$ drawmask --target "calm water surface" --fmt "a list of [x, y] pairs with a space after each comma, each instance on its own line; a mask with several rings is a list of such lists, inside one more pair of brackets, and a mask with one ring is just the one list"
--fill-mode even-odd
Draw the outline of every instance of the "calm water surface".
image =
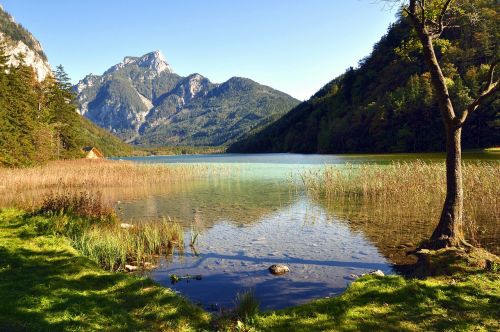
[[[351, 155], [345, 156], [281, 154], [225, 155], [169, 156], [123, 158], [142, 163], [161, 163], [222, 165], [228, 169], [227, 174], [206, 179], [148, 188], [148, 194], [122, 201], [116, 206], [121, 218], [132, 223], [160, 219], [167, 216], [182, 221], [185, 230], [186, 246], [184, 252], [160, 260], [159, 267], [150, 273], [153, 279], [180, 292], [193, 301], [213, 310], [234, 306], [234, 299], [238, 292], [252, 290], [261, 302], [261, 309], [275, 309], [303, 303], [318, 298], [340, 294], [352, 280], [351, 275], [365, 273], [378, 269], [388, 274], [393, 273], [392, 264], [405, 259], [404, 250], [414, 245], [418, 239], [427, 237], [432, 229], [417, 216], [403, 213], [397, 217], [404, 221], [396, 224], [387, 223], [388, 218], [374, 207], [364, 208], [355, 202], [338, 206], [318, 203], [307, 197], [300, 188], [292, 185], [297, 179], [300, 172], [309, 169], [318, 169], [327, 164], [389, 163], [394, 160], [412, 160], [418, 158], [433, 161], [443, 161], [441, 154], [409, 155]], [[272, 276], [267, 269], [270, 265], [279, 263], [289, 265], [291, 272], [283, 276]], [[173, 284], [169, 281], [171, 275], [202, 275], [202, 280], [186, 280]], [[470, 154], [466, 158], [496, 159], [496, 155]], [[194, 251], [188, 245], [192, 234], [199, 234]]]

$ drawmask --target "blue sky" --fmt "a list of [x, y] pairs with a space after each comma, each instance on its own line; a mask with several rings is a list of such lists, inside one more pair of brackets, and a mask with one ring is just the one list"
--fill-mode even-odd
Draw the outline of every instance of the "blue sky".
[[34, 34], [41, 43], [53, 66], [63, 64], [74, 83], [89, 73], [100, 74], [129, 55], [138, 56], [156, 50], [161, 50], [174, 70], [182, 76], [197, 72], [216, 82], [222, 82], [233, 76], [243, 76], [286, 92], [299, 99], [306, 99], [329, 81], [370, 53], [373, 45], [387, 30], [390, 23], [395, 21], [395, 9], [384, 8], [379, 2], [371, 0], [146, 0], [139, 1], [125, 0], [82, 0], [78, 1], [56, 0], [0, 0], [0, 4], [19, 22]]

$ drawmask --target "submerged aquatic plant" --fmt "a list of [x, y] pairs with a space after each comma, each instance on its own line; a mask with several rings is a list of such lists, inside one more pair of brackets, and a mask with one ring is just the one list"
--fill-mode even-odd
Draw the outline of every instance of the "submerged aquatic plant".
[[196, 242], [200, 233], [199, 232], [193, 225], [194, 224], [191, 224], [191, 228], [190, 232], [191, 236], [190, 241], [190, 246], [193, 247], [196, 245]]

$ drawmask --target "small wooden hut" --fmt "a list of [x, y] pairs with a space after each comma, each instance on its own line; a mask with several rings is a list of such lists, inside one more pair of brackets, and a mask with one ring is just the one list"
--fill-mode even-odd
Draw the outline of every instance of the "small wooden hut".
[[104, 158], [104, 156], [102, 152], [98, 149], [96, 147], [88, 146], [89, 147], [84, 147], [82, 150], [84, 154], [85, 152], [85, 158], [88, 159], [100, 159]]

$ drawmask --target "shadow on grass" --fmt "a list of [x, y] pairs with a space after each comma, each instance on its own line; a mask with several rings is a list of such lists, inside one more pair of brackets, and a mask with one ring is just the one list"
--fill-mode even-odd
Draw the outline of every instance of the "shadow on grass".
[[9, 225], [9, 229], [0, 224], [0, 331], [55, 331], [78, 330], [161, 330], [204, 327], [208, 324], [209, 316], [198, 308], [191, 305], [170, 290], [159, 287], [151, 280], [124, 274], [104, 272], [91, 261], [74, 253], [64, 240], [50, 237], [20, 236], [21, 230]]
[[[453, 285], [445, 283], [428, 283], [414, 279], [409, 280], [398, 277], [379, 278], [375, 277], [365, 277], [356, 283], [342, 296], [330, 299], [321, 300], [302, 306], [263, 315], [260, 321], [261, 329], [271, 331], [322, 331], [326, 330], [379, 331], [411, 331], [420, 330], [424, 327], [431, 331], [454, 330], [469, 330], [480, 327], [488, 330], [497, 327], [498, 313], [500, 309], [500, 298], [497, 287], [496, 292], [490, 292], [487, 286], [483, 289], [475, 285], [473, 281]], [[493, 285], [495, 280], [490, 280]]]

